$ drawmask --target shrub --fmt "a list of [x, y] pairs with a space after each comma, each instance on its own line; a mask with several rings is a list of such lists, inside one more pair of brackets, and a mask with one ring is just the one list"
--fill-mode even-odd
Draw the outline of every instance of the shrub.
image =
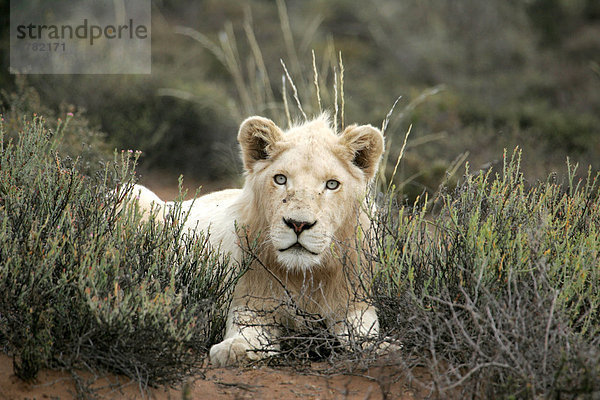
[[230, 291], [237, 275], [227, 271], [228, 258], [209, 248], [207, 236], [191, 237], [184, 235], [182, 226], [186, 216], [177, 206], [167, 217], [164, 224], [157, 222], [157, 210], [144, 222], [135, 202], [125, 204], [135, 178], [134, 168], [137, 157], [132, 151], [116, 154], [112, 162], [105, 163], [104, 169], [90, 176], [81, 174], [79, 162], [56, 151], [71, 119], [66, 120], [56, 130], [48, 128], [48, 121], [40, 116], [22, 118], [18, 123], [7, 118], [0, 125], [0, 294], [0, 338], [13, 356], [15, 373], [22, 378], [32, 379], [41, 367], [75, 368], [80, 367], [101, 368], [136, 378], [143, 385], [175, 382], [193, 371], [204, 357], [209, 346], [220, 337]]
[[416, 366], [425, 365], [433, 378], [433, 383], [423, 383], [440, 394], [461, 390], [475, 398], [505, 397], [512, 398], [534, 398], [598, 393], [600, 389], [600, 309], [600, 234], [598, 177], [589, 172], [587, 180], [574, 180], [576, 167], [569, 166], [569, 183], [563, 187], [551, 179], [529, 186], [520, 171], [520, 152], [515, 152], [512, 158], [505, 158], [502, 172], [493, 176], [492, 171], [467, 174], [453, 193], [441, 193], [433, 202], [419, 201], [413, 207], [393, 207], [389, 200], [380, 215], [374, 218], [374, 229], [378, 267], [374, 269], [374, 300], [379, 307], [383, 329], [398, 335], [404, 346], [401, 363], [410, 371]]

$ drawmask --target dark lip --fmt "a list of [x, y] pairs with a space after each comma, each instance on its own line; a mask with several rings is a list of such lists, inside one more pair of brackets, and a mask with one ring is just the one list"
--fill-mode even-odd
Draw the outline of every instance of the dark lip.
[[284, 252], [291, 249], [296, 248], [301, 249], [310, 253], [310, 254], [317, 255], [319, 255], [307, 249], [298, 242], [296, 242], [287, 248], [278, 250], [281, 252]]

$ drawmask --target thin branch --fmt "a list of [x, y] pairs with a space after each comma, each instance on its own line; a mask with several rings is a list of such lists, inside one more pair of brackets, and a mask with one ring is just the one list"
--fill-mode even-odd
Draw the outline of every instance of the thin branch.
[[395, 101], [390, 109], [387, 114], [383, 122], [382, 121], [382, 126], [381, 130], [383, 135], [385, 135], [385, 133], [392, 115], [395, 108], [397, 104], [402, 97], [403, 96], [399, 96]]
[[340, 87], [341, 109], [341, 113], [340, 117], [341, 121], [341, 129], [339, 130], [343, 131], [345, 127], [344, 114], [345, 105], [344, 92], [344, 67], [342, 59], [342, 54], [340, 50], [339, 54], [339, 58], [340, 78]]
[[387, 191], [389, 192], [390, 189], [397, 171], [400, 161], [403, 157], [407, 142], [407, 141], [412, 129], [412, 124], [411, 124], [405, 136], [404, 142], [401, 148], [401, 150], [396, 162], [393, 172], [388, 185]]
[[320, 87], [318, 81], [318, 72], [316, 66], [316, 59], [314, 49], [312, 51], [312, 57], [313, 77], [313, 81], [316, 91], [317, 100], [319, 109], [319, 113], [322, 113], [322, 105], [320, 93]]
[[281, 59], [280, 58], [280, 62], [291, 85], [293, 90], [293, 95], [297, 105], [305, 120], [306, 121], [308, 120], [307, 116], [303, 109], [299, 98], [297, 89], [291, 77], [283, 60]]
[[282, 75], [282, 94], [284, 106], [285, 113], [288, 125], [288, 128], [291, 128], [292, 124], [291, 118], [288, 101], [287, 98], [286, 79], [285, 75]]
[[334, 131], [338, 133], [338, 88], [337, 83], [338, 79], [337, 72], [337, 68], [334, 68], [334, 87], [333, 85], [334, 91]]
[[542, 365], [542, 371], [546, 374], [547, 357], [549, 344], [549, 338], [550, 330], [553, 318], [556, 302], [558, 295], [558, 291], [555, 291], [551, 306], [545, 333], [544, 346], [544, 353]]

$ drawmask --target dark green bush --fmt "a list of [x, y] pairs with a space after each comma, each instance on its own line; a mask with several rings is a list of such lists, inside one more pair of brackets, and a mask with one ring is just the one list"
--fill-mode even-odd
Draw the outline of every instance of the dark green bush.
[[[70, 78], [76, 80], [78, 88], [74, 90], [70, 89], [70, 80], [63, 81], [58, 77], [53, 77], [53, 84], [41, 85], [37, 84], [46, 98], [56, 96], [56, 85], [64, 88], [61, 99], [67, 99], [87, 109], [90, 116], [104, 131], [109, 133], [107, 139], [112, 146], [121, 149], [137, 149], [143, 151], [144, 155], [140, 161], [140, 167], [175, 171], [179, 174], [191, 175], [206, 180], [224, 179], [229, 171], [224, 171], [220, 163], [223, 154], [217, 151], [221, 148], [230, 148], [235, 144], [236, 124], [229, 116], [221, 94], [204, 87], [196, 89], [205, 91], [191, 101], [179, 98], [174, 95], [185, 96], [185, 91], [180, 92], [176, 90], [164, 91], [161, 87], [165, 84], [153, 77], [115, 77], [107, 79], [102, 88], [96, 88], [97, 81], [88, 77]], [[91, 98], [87, 97], [88, 91], [94, 91], [98, 96]], [[110, 97], [110, 103], [104, 100]]]
[[88, 176], [81, 174], [79, 160], [63, 156], [57, 149], [72, 120], [63, 121], [55, 131], [44, 117], [36, 116], [14, 121], [6, 116], [0, 124], [0, 294], [0, 337], [14, 358], [15, 374], [26, 379], [33, 378], [41, 367], [75, 368], [80, 367], [101, 368], [133, 377], [143, 384], [174, 383], [193, 371], [204, 357], [208, 347], [220, 337], [230, 290], [237, 276], [226, 269], [228, 259], [211, 250], [205, 237], [191, 237], [183, 234], [182, 226], [187, 215], [176, 207], [163, 224], [157, 221], [157, 210], [144, 222], [135, 202], [125, 203], [135, 177], [132, 171], [138, 156], [132, 152], [119, 153], [98, 172]]
[[237, 152], [229, 150], [234, 147], [238, 121], [232, 118], [228, 110], [227, 99], [222, 91], [205, 82], [193, 83], [194, 93], [190, 93], [189, 83], [165, 81], [165, 76], [104, 76], [100, 85], [97, 76], [59, 76], [43, 78], [28, 77], [28, 81], [39, 93], [44, 103], [53, 108], [59, 108], [64, 100], [77, 105], [79, 110], [83, 110], [92, 123], [106, 133], [104, 146], [121, 149], [139, 149], [145, 154], [140, 158], [139, 169], [167, 170], [207, 181], [230, 178], [229, 174], [233, 168], [237, 173]]

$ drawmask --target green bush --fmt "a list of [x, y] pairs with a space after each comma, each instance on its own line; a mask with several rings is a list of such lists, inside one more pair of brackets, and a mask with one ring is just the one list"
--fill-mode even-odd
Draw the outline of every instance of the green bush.
[[586, 180], [575, 180], [575, 167], [569, 166], [567, 186], [558, 185], [552, 178], [530, 186], [520, 172], [520, 152], [515, 152], [512, 158], [505, 158], [503, 170], [495, 175], [490, 170], [467, 175], [452, 193], [441, 193], [433, 202], [419, 201], [412, 207], [395, 207], [389, 201], [375, 221], [376, 259], [379, 267], [374, 270], [374, 301], [378, 306], [384, 330], [398, 336], [404, 345], [403, 362], [408, 371], [418, 365], [426, 365], [433, 378], [433, 383], [424, 383], [433, 389], [446, 394], [459, 389], [476, 398], [504, 397], [511, 398], [559, 397], [563, 394], [591, 395], [600, 391], [600, 200], [597, 177], [590, 172]]
[[227, 270], [228, 258], [209, 248], [206, 236], [192, 237], [184, 235], [182, 225], [187, 215], [176, 207], [163, 224], [157, 221], [157, 210], [145, 221], [135, 203], [123, 201], [131, 192], [137, 155], [132, 152], [119, 153], [98, 172], [88, 176], [81, 174], [78, 160], [63, 156], [57, 149], [72, 120], [63, 121], [56, 130], [48, 128], [48, 120], [41, 116], [23, 117], [18, 123], [4, 116], [0, 126], [0, 294], [0, 339], [13, 356], [15, 373], [25, 379], [33, 378], [41, 367], [77, 368], [84, 367], [105, 369], [135, 378], [145, 385], [176, 382], [193, 371], [204, 357], [209, 346], [220, 338], [230, 291], [237, 277]]

